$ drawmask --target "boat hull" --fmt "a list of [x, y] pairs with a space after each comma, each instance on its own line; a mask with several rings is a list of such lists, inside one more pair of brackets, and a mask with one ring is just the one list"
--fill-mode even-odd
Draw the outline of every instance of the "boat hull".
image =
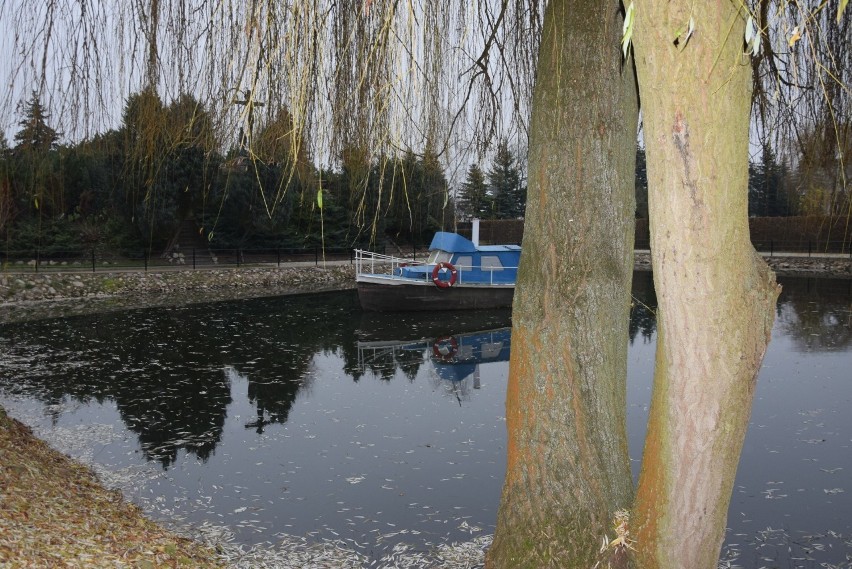
[[440, 288], [432, 284], [390, 284], [358, 281], [357, 288], [360, 304], [364, 310], [375, 311], [435, 311], [507, 308], [511, 307], [514, 293], [514, 285], [484, 286], [458, 285], [447, 288]]

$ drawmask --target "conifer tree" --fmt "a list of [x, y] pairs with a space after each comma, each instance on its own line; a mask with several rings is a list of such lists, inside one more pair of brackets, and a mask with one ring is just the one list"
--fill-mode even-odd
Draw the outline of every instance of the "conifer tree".
[[30, 99], [23, 105], [23, 118], [19, 123], [20, 129], [14, 136], [15, 145], [13, 151], [15, 176], [13, 193], [19, 210], [43, 213], [43, 208], [46, 204], [53, 214], [62, 214], [62, 185], [57, 182], [56, 175], [58, 168], [55, 158], [59, 137], [57, 131], [48, 125], [49, 115], [41, 102], [37, 93], [33, 92]]
[[487, 174], [488, 182], [488, 190], [493, 200], [494, 212], [493, 217], [499, 219], [514, 219], [523, 215], [525, 196], [521, 189], [520, 174], [516, 163], [516, 159], [505, 140], [502, 140], [498, 145], [492, 168]]
[[478, 164], [471, 164], [468, 169], [465, 180], [461, 185], [458, 198], [458, 209], [464, 219], [481, 218], [486, 217], [488, 213], [492, 210], [487, 192], [487, 186], [484, 173]]
[[59, 138], [57, 131], [48, 125], [49, 116], [38, 97], [37, 93], [33, 92], [32, 96], [25, 106], [24, 117], [19, 124], [21, 130], [15, 135], [16, 149], [26, 151], [45, 152], [56, 149]]

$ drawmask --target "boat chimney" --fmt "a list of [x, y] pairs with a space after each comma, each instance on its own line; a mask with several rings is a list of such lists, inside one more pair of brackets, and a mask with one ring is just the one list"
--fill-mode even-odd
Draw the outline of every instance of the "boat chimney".
[[480, 220], [475, 217], [472, 221], [472, 235], [471, 240], [475, 247], [479, 247], [479, 238]]

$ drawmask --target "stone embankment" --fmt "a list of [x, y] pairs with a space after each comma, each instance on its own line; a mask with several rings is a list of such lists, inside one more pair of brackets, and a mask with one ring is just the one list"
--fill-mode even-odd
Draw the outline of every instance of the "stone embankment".
[[21, 274], [0, 274], [0, 302], [11, 302], [100, 297], [134, 294], [168, 294], [185, 292], [248, 291], [271, 295], [303, 290], [354, 287], [354, 269], [350, 264], [326, 267], [262, 268], [222, 269], [218, 270], [187, 270], [160, 272], [39, 273]]
[[[157, 272], [128, 271], [16, 273], [0, 273], [0, 321], [17, 320], [16, 313], [26, 311], [29, 317], [40, 308], [53, 315], [68, 315], [87, 311], [85, 307], [97, 304], [116, 309], [145, 306], [278, 295], [354, 288], [354, 266], [346, 262], [321, 266], [251, 267], [219, 269], [188, 270], [172, 270]], [[777, 256], [765, 258], [772, 268], [780, 275], [852, 278], [852, 259], [845, 257]], [[650, 270], [650, 255], [646, 252], [637, 252], [635, 258], [636, 270]]]
[[[844, 278], [852, 278], [852, 257], [829, 256], [815, 256], [811, 257], [777, 254], [771, 257], [764, 256], [765, 260], [778, 275], [785, 276]], [[635, 252], [635, 269], [640, 270], [651, 271], [651, 258], [648, 252]]]
[[354, 266], [349, 264], [330, 264], [325, 267], [315, 266], [265, 267], [192, 270], [174, 270], [158, 272], [126, 271], [87, 273], [58, 272], [42, 273], [0, 273], [0, 323], [42, 316], [64, 316], [94, 311], [256, 297], [354, 288]]

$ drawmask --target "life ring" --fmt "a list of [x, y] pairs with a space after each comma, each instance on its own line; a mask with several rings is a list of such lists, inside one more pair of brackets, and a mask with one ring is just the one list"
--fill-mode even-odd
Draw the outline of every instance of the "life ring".
[[[458, 271], [450, 262], [440, 262], [435, 265], [431, 274], [432, 282], [439, 288], [448, 288], [452, 286], [456, 283], [458, 276]], [[450, 279], [446, 281], [440, 279], [439, 274], [442, 269], [446, 269], [450, 271]]]
[[451, 336], [438, 337], [433, 344], [432, 349], [434, 358], [446, 362], [452, 361], [458, 349], [458, 342], [455, 337]]

